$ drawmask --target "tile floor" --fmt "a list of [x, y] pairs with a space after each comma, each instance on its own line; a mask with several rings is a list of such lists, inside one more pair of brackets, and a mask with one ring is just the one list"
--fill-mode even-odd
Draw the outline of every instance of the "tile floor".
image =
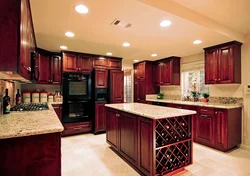
[[[133, 170], [130, 166], [119, 157], [110, 149], [108, 144], [106, 144], [105, 134], [98, 135], [88, 134], [80, 135], [62, 138], [62, 172], [63, 176], [139, 176], [139, 174]], [[250, 152], [242, 149], [238, 149], [230, 152], [231, 153], [225, 153], [221, 152], [205, 147], [201, 145], [195, 144], [194, 147], [194, 164], [186, 168], [186, 170], [176, 175], [181, 176], [250, 176]]]

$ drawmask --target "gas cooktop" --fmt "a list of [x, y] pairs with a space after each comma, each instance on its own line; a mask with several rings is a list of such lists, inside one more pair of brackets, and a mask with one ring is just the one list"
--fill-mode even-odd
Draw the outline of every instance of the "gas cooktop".
[[11, 108], [11, 111], [34, 111], [47, 110], [49, 109], [47, 103], [20, 103], [22, 104], [15, 105], [15, 106]]

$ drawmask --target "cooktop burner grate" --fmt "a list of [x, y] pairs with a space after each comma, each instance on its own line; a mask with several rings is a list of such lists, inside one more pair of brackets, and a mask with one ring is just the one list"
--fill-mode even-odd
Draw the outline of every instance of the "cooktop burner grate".
[[46, 103], [22, 103], [17, 105], [16, 105], [10, 109], [12, 110], [10, 111], [35, 111], [46, 110], [50, 109], [48, 108], [48, 104]]

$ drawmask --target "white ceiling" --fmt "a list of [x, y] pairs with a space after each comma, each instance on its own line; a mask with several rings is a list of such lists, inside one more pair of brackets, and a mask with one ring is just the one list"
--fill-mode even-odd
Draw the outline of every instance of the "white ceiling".
[[[114, 56], [123, 57], [123, 62], [127, 64], [132, 64], [134, 59], [143, 60], [154, 60], [174, 55], [182, 57], [203, 52], [203, 48], [209, 46], [233, 40], [232, 38], [182, 18], [140, 2], [136, 0], [70, 0], [31, 0], [31, 6], [37, 43], [39, 47], [52, 51], [60, 51], [60, 45], [66, 45], [68, 50], [82, 52], [105, 55], [108, 52], [112, 52]], [[111, 23], [116, 18], [132, 24], [132, 28], [122, 28], [118, 26], [112, 26]], [[74, 7], [78, 4], [85, 4], [89, 9], [89, 13], [83, 15], [75, 12]], [[205, 12], [209, 14], [206, 6], [211, 5], [210, 0], [202, 0], [208, 2], [203, 7], [199, 0], [190, 0], [191, 1], [201, 5], [199, 10], [198, 5], [188, 7], [198, 11], [204, 9]], [[246, 33], [249, 28], [249, 23], [241, 28], [242, 18], [234, 29], [241, 32]], [[165, 19], [172, 21], [172, 25], [166, 28], [160, 28], [159, 23]], [[63, 34], [68, 31], [72, 31], [76, 36], [72, 38], [68, 38]], [[204, 42], [198, 46], [191, 43], [196, 39], [200, 39]], [[185, 5], [189, 5], [188, 0], [174, 0]], [[127, 48], [122, 46], [122, 42], [128, 42], [132, 45]], [[152, 58], [150, 55], [157, 52], [158, 57]], [[223, 18], [221, 13], [219, 20]], [[225, 25], [231, 25], [228, 23], [222, 23]]]

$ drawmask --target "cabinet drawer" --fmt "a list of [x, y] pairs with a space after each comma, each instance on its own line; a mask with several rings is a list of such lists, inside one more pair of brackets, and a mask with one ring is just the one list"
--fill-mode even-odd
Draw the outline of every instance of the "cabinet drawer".
[[199, 114], [204, 114], [213, 115], [214, 113], [214, 108], [203, 107], [199, 107], [198, 106], [197, 111]]
[[86, 132], [90, 132], [92, 129], [92, 123], [90, 122], [80, 122], [82, 123], [71, 124], [73, 123], [65, 124], [64, 123], [64, 128], [65, 128], [63, 132], [62, 133], [63, 136], [74, 134], [82, 133]]

